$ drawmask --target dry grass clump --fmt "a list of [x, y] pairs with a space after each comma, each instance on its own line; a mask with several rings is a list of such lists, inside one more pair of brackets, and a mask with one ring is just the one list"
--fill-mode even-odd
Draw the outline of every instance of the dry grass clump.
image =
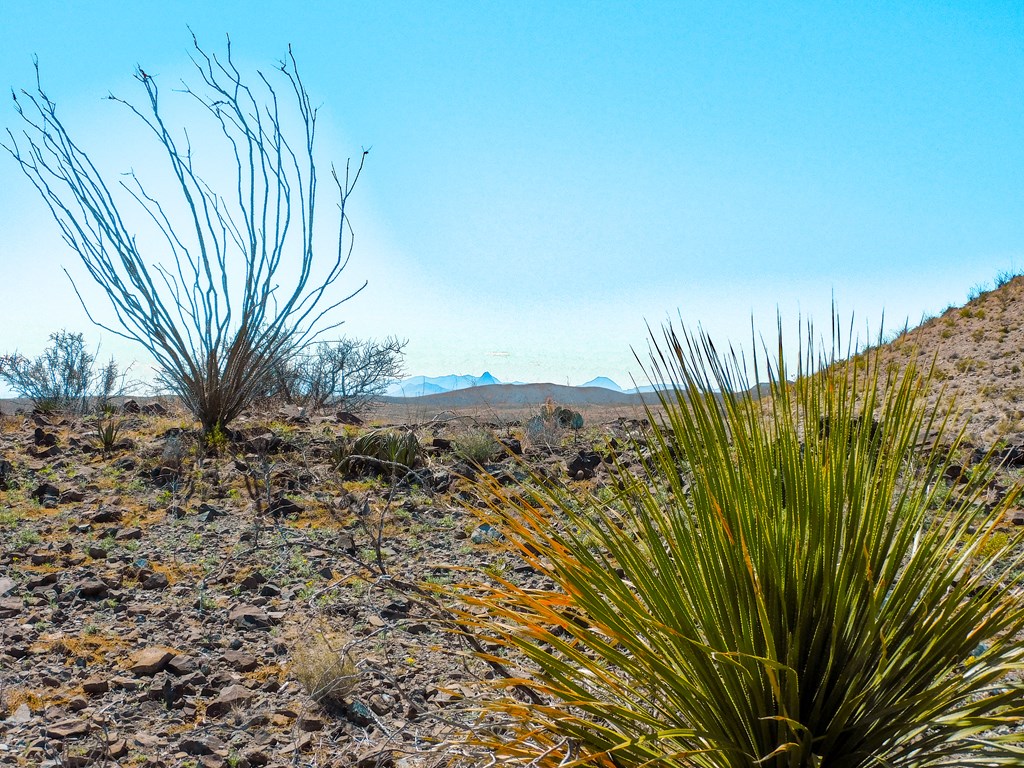
[[41, 711], [45, 705], [45, 698], [36, 691], [20, 687], [5, 687], [0, 684], [0, 719], [10, 717], [22, 704], [26, 704], [32, 712]]
[[348, 651], [349, 643], [347, 636], [323, 626], [294, 632], [289, 641], [292, 651], [288, 670], [291, 676], [300, 682], [310, 697], [322, 705], [330, 707], [343, 707], [345, 699], [354, 689], [358, 676], [355, 664]]
[[484, 427], [471, 427], [457, 436], [453, 442], [454, 452], [461, 458], [471, 463], [478, 464], [483, 464], [493, 460], [499, 449], [500, 445], [492, 433]]

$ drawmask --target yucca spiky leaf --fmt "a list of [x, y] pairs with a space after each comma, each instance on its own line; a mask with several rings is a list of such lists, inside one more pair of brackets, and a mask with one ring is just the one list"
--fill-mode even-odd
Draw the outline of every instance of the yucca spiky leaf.
[[706, 336], [677, 335], [670, 327], [652, 356], [651, 380], [667, 382], [641, 469], [616, 467], [609, 497], [580, 493], [539, 478], [515, 492], [491, 484], [489, 513], [515, 551], [549, 580], [550, 588], [530, 590], [499, 578], [464, 593], [464, 624], [504, 647], [503, 666], [519, 658], [523, 675], [497, 684], [531, 687], [541, 704], [506, 696], [484, 706], [493, 728], [477, 730], [473, 738], [510, 762], [540, 766], [557, 765], [858, 768], [862, 766], [1020, 765], [1022, 758], [1024, 592], [1021, 583], [1021, 536], [991, 536], [1018, 495], [1014, 488], [991, 508], [979, 503], [992, 471], [978, 467], [968, 485], [952, 495], [940, 478], [960, 447], [945, 411], [919, 405], [930, 378], [911, 367], [883, 370], [877, 352], [840, 362], [835, 352], [821, 357], [811, 342], [801, 350], [792, 383], [779, 343], [778, 364], [760, 372], [768, 381], [767, 398], [755, 398], [740, 359], [720, 356]]

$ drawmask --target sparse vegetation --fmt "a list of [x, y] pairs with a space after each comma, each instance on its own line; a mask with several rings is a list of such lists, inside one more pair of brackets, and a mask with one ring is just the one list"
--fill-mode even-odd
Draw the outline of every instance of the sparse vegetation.
[[344, 473], [351, 475], [368, 474], [399, 479], [403, 478], [421, 463], [422, 449], [414, 432], [385, 429], [369, 431], [354, 440], [342, 439], [335, 443], [331, 451], [331, 459], [334, 466]]
[[390, 337], [382, 341], [343, 338], [333, 342], [320, 342], [292, 357], [280, 360], [275, 367], [270, 396], [283, 398], [286, 402], [298, 404], [312, 411], [319, 411], [329, 406], [353, 412], [364, 411], [383, 395], [389, 383], [401, 376], [403, 351], [408, 341]]
[[99, 419], [96, 425], [97, 442], [99, 446], [104, 453], [109, 453], [114, 450], [118, 443], [121, 434], [122, 424], [119, 419], [111, 417]]
[[499, 450], [501, 446], [489, 430], [479, 427], [472, 427], [459, 434], [454, 440], [453, 447], [457, 456], [473, 464], [482, 465], [492, 460]]
[[29, 399], [36, 409], [46, 412], [66, 411], [85, 412], [94, 403], [101, 408], [114, 395], [124, 390], [124, 378], [114, 360], [97, 369], [95, 356], [86, 350], [82, 334], [61, 330], [50, 335], [50, 343], [39, 358], [32, 360], [15, 352], [0, 356], [0, 378], [20, 397]]
[[344, 707], [345, 697], [353, 690], [358, 674], [354, 663], [350, 656], [347, 645], [349, 641], [338, 633], [323, 626], [294, 638], [290, 655], [289, 672], [315, 701], [329, 707]]

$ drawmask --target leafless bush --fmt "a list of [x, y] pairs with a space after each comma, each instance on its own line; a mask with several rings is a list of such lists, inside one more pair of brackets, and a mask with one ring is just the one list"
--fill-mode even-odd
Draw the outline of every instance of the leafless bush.
[[[332, 225], [338, 248], [316, 273], [313, 244], [319, 229], [318, 176], [314, 150], [317, 111], [304, 87], [292, 53], [277, 65], [276, 81], [289, 98], [280, 97], [270, 77], [260, 72], [251, 84], [243, 78], [232, 57], [230, 39], [223, 59], [202, 49], [193, 36], [193, 60], [200, 85], [197, 90], [183, 83], [173, 97], [198, 107], [212, 125], [193, 131], [172, 132], [155, 77], [139, 67], [134, 74], [146, 94], [143, 107], [112, 95], [107, 98], [125, 107], [153, 135], [158, 153], [167, 164], [175, 193], [158, 200], [132, 171], [111, 186], [58, 118], [56, 104], [42, 89], [37, 63], [35, 89], [14, 92], [14, 105], [25, 126], [2, 144], [44, 198], [67, 244], [77, 253], [90, 276], [104, 289], [116, 315], [118, 328], [101, 327], [140, 344], [158, 361], [161, 382], [189, 408], [207, 432], [226, 425], [267, 388], [276, 362], [289, 359], [331, 327], [324, 316], [353, 294], [332, 294], [351, 253], [352, 241], [344, 206], [364, 166], [365, 150], [355, 168], [331, 169], [339, 211]], [[218, 193], [197, 168], [202, 147], [193, 144], [189, 135], [215, 137], [223, 143], [209, 154], [229, 160], [235, 186]], [[139, 238], [128, 226], [130, 207], [158, 234]]]
[[35, 408], [44, 411], [70, 411], [85, 412], [92, 403], [104, 409], [112, 396], [123, 393], [125, 386], [125, 376], [113, 359], [96, 369], [96, 356], [87, 351], [82, 334], [62, 330], [50, 335], [50, 342], [41, 356], [33, 360], [17, 353], [0, 355], [0, 378], [8, 384], [17, 396], [31, 400]]
[[343, 338], [333, 342], [319, 342], [300, 354], [280, 360], [275, 368], [270, 395], [283, 397], [287, 402], [298, 404], [315, 411], [329, 406], [351, 411], [363, 410], [383, 395], [389, 383], [401, 375], [404, 349], [408, 342], [394, 337], [389, 337], [383, 340]]

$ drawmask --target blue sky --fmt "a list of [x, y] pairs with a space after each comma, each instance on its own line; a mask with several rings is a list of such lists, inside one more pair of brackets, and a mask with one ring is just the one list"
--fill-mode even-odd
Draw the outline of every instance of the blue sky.
[[[971, 286], [1024, 264], [1024, 7], [1019, 2], [762, 4], [625, 2], [56, 3], [0, 0], [0, 84], [22, 88], [33, 84], [32, 54], [38, 54], [44, 83], [70, 131], [112, 177], [129, 167], [144, 172], [155, 156], [124, 110], [101, 98], [109, 91], [136, 101], [145, 94], [131, 76], [138, 63], [169, 91], [181, 79], [192, 82], [189, 25], [209, 51], [221, 50], [227, 32], [243, 70], [270, 69], [291, 42], [309, 91], [321, 106], [320, 151], [338, 162], [373, 147], [349, 211], [358, 240], [343, 289], [369, 279], [369, 287], [336, 315], [353, 336], [406, 336], [409, 374], [492, 373], [498, 378], [579, 383], [597, 375], [642, 379], [630, 348], [646, 349], [647, 327], [671, 317], [703, 326], [717, 339], [743, 343], [752, 323], [771, 335], [777, 311], [792, 325], [800, 315], [827, 325], [832, 301], [861, 327], [899, 326], [963, 301]], [[39, 352], [57, 328], [79, 330], [122, 360], [138, 352], [89, 324], [61, 270], [88, 281], [76, 256], [63, 245], [43, 205], [9, 158], [0, 155], [0, 265], [5, 276], [0, 305], [0, 351]], [[2, 108], [0, 126], [18, 128], [12, 108]], [[87, 291], [91, 304], [103, 315], [103, 296]]]

